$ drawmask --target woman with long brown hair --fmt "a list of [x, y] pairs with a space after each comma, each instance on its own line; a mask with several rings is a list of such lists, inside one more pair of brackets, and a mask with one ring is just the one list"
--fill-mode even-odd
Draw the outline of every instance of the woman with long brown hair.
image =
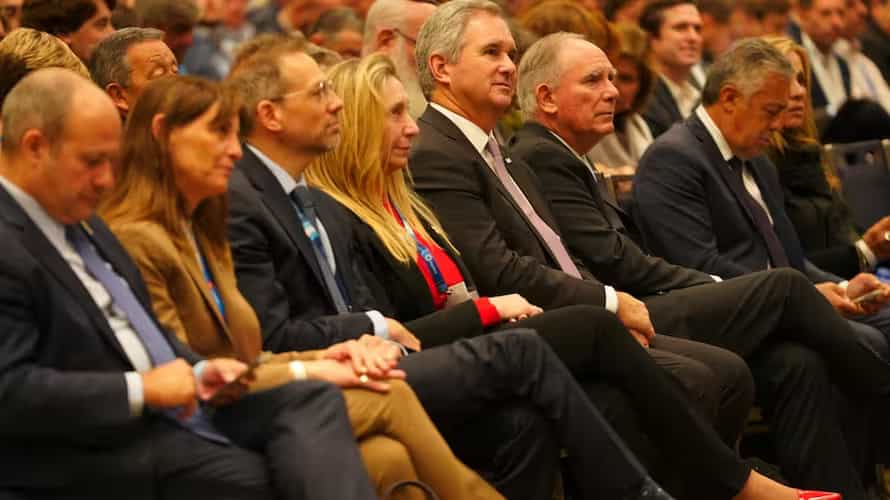
[[[439, 310], [444, 314], [468, 307], [478, 308], [477, 334], [490, 331], [511, 320], [510, 325], [536, 328], [578, 378], [606, 383], [623, 391], [658, 451], [671, 461], [694, 497], [775, 500], [813, 499], [838, 500], [839, 495], [795, 490], [772, 481], [750, 469], [692, 412], [688, 403], [642, 348], [628, 335], [599, 335], [592, 359], [579, 352], [579, 346], [560, 343], [558, 309], [523, 318], [487, 313], [492, 299], [478, 298], [470, 276], [434, 214], [411, 188], [407, 169], [411, 141], [419, 131], [407, 112], [407, 96], [391, 61], [380, 54], [338, 64], [327, 73], [338, 95], [343, 99], [341, 142], [305, 172], [308, 181], [328, 193], [353, 214], [360, 240], [356, 245], [371, 272], [383, 281], [380, 291], [397, 310], [396, 319], [405, 321]], [[582, 471], [587, 481], [594, 481], [609, 474], [606, 469]], [[570, 468], [574, 452], [585, 452], [571, 447], [570, 439], [559, 443], [568, 450]], [[627, 456], [609, 456], [605, 462], [628, 460]]]
[[[238, 290], [226, 232], [228, 179], [241, 152], [238, 136], [238, 101], [227, 87], [195, 77], [166, 77], [150, 83], [128, 117], [118, 183], [100, 205], [100, 212], [142, 271], [159, 321], [203, 356], [233, 356], [249, 363], [258, 357], [262, 348], [261, 329], [255, 313]], [[456, 459], [408, 386], [400, 380], [405, 373], [393, 369], [395, 362], [376, 356], [362, 346], [382, 341], [369, 337], [360, 342], [350, 341], [319, 352], [279, 353], [259, 368], [251, 390], [260, 390], [302, 379], [321, 379], [341, 386], [358, 443], [375, 486], [382, 493], [400, 482], [421, 480], [429, 484], [444, 499], [498, 499], [502, 496]], [[403, 489], [391, 498], [423, 499], [420, 489]]]

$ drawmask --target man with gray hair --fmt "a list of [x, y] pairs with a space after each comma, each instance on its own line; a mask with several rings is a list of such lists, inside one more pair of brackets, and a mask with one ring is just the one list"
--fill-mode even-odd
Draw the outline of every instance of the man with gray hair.
[[163, 41], [164, 33], [158, 29], [130, 27], [114, 32], [97, 46], [90, 62], [90, 74], [95, 83], [109, 95], [117, 108], [122, 118], [125, 119], [130, 109], [150, 81], [165, 76], [176, 74], [178, 64], [176, 58], [168, 46]]
[[[838, 338], [851, 338], [851, 333], [802, 274], [787, 270], [764, 271], [720, 282], [704, 272], [671, 264], [650, 254], [631, 237], [636, 233], [634, 222], [606, 191], [603, 179], [584, 155], [601, 139], [614, 131], [613, 118], [617, 90], [611, 81], [616, 72], [603, 51], [576, 35], [561, 33], [542, 38], [525, 53], [519, 67], [518, 99], [528, 121], [515, 135], [512, 152], [534, 168], [570, 251], [603, 282], [640, 297], [649, 309], [653, 321], [662, 332], [729, 348], [745, 358], [752, 370], [759, 399], [771, 421], [781, 469], [792, 483], [840, 490], [855, 497], [862, 489], [844, 438], [835, 430], [841, 427], [834, 411], [810, 412], [806, 409], [822, 407], [833, 400], [833, 382], [823, 369]], [[811, 334], [811, 328], [800, 320], [816, 310], [833, 317], [831, 325]], [[805, 295], [791, 291], [798, 288], [807, 290]], [[820, 436], [818, 443], [807, 436]]]
[[436, 9], [436, 5], [430, 2], [411, 0], [376, 0], [369, 10], [365, 22], [362, 54], [366, 55], [375, 52], [380, 52], [389, 56], [395, 65], [397, 73], [404, 86], [409, 99], [409, 114], [416, 119], [422, 114], [428, 104], [419, 85], [415, 52], [417, 37], [424, 23]]

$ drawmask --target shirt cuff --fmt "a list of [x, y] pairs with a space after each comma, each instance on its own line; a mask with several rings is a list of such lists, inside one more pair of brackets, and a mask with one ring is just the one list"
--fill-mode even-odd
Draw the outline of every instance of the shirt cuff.
[[836, 284], [844, 290], [846, 290], [849, 284], [849, 282], [848, 280], [844, 280]]
[[136, 417], [141, 416], [144, 408], [144, 389], [141, 375], [137, 372], [133, 371], [124, 373], [125, 381], [127, 389], [128, 401], [131, 416]]
[[306, 380], [308, 377], [307, 371], [303, 362], [301, 361], [293, 361], [289, 363], [289, 367], [293, 375], [295, 380]]
[[388, 326], [384, 317], [379, 311], [373, 310], [364, 312], [372, 323], [375, 336], [388, 340], [389, 338], [389, 331]]
[[604, 286], [605, 294], [605, 303], [604, 305], [606, 309], [615, 314], [617, 314], [619, 305], [617, 294], [614, 288], [610, 286]]
[[863, 239], [859, 239], [859, 240], [855, 242], [855, 245], [865, 259], [867, 263], [869, 269], [874, 269], [877, 264], [877, 257]]
[[481, 322], [484, 327], [488, 327], [500, 324], [502, 320], [501, 316], [497, 309], [490, 301], [488, 297], [482, 297], [474, 301]]
[[720, 276], [716, 275], [710, 275], [714, 281], [718, 283], [723, 281], [723, 280]]

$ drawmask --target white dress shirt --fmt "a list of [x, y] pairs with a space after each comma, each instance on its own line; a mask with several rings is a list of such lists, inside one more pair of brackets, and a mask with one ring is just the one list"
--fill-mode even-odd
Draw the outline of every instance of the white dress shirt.
[[828, 54], [822, 53], [805, 33], [801, 33], [803, 47], [807, 50], [811, 63], [813, 75], [818, 82], [824, 93], [828, 102], [827, 109], [828, 113], [833, 116], [844, 103], [848, 97], [844, 84], [837, 56], [832, 49]]
[[142, 380], [140, 373], [150, 370], [152, 366], [150, 358], [137, 333], [133, 330], [125, 313], [114, 305], [110, 296], [101, 283], [89, 274], [81, 257], [66, 239], [64, 226], [50, 216], [36, 200], [4, 177], [0, 175], [0, 183], [20, 206], [71, 268], [103, 314], [115, 336], [136, 371], [124, 373], [128, 396], [128, 401], [131, 415], [137, 416], [142, 414], [144, 403], [144, 396]]
[[868, 98], [880, 104], [890, 114], [890, 88], [876, 64], [861, 51], [861, 45], [858, 40], [852, 40], [841, 39], [835, 44], [834, 51], [846, 61], [850, 69], [852, 96], [858, 98]]
[[[455, 125], [471, 143], [476, 151], [481, 155], [493, 172], [494, 170], [494, 160], [486, 148], [487, 145], [490, 140], [495, 140], [491, 133], [487, 133], [474, 123], [462, 116], [436, 103], [429, 103], [432, 107], [441, 113]], [[604, 307], [613, 313], [617, 313], [619, 304], [617, 295], [613, 287], [604, 285], [605, 295], [605, 300]], [[571, 148], [568, 149], [578, 156]]]
[[[264, 154], [258, 148], [246, 143], [246, 147], [250, 149], [270, 171], [279, 183], [286, 194], [290, 194], [298, 185], [307, 186], [305, 180], [302, 176], [298, 179], [294, 179], [288, 172]], [[334, 252], [327, 232], [320, 218], [318, 218], [317, 223], [319, 236], [327, 258], [327, 263], [331, 270], [332, 274], [336, 275], [336, 262]], [[384, 316], [377, 310], [363, 311], [368, 316], [372, 323], [375, 336], [387, 339], [389, 338], [389, 329]]]
[[661, 78], [663, 80], [677, 105], [680, 112], [684, 119], [689, 116], [700, 99], [700, 91], [688, 80], [684, 80], [680, 85], [670, 79], [662, 75]]

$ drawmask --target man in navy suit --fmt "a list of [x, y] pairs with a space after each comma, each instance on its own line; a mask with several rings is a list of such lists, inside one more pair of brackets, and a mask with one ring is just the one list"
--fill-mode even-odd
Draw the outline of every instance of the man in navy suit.
[[356, 447], [342, 398], [334, 385], [307, 380], [249, 396], [215, 410], [199, 404], [246, 369], [242, 363], [228, 359], [201, 360], [158, 326], [140, 273], [102, 221], [92, 214], [104, 190], [113, 184], [121, 131], [120, 118], [110, 99], [89, 81], [63, 69], [44, 69], [27, 76], [12, 91], [3, 106], [3, 156], [0, 162], [0, 238], [4, 242], [0, 268], [0, 399], [0, 488], [32, 498], [179, 498], [367, 500], [375, 496]]
[[[790, 267], [805, 273], [837, 311], [849, 315], [873, 312], [890, 297], [874, 275], [858, 275], [846, 287], [835, 278], [814, 266], [804, 258], [795, 232], [783, 210], [782, 197], [775, 168], [762, 153], [769, 143], [770, 133], [779, 129], [792, 82], [790, 65], [780, 53], [765, 42], [752, 40], [740, 43], [712, 66], [703, 94], [702, 105], [688, 121], [676, 125], [656, 141], [642, 157], [634, 182], [637, 221], [646, 245], [655, 253], [674, 263], [729, 278], [771, 268]], [[801, 338], [817, 348], [824, 360], [813, 360], [837, 373], [848, 372], [843, 378], [849, 382], [861, 366], [860, 359], [872, 364], [878, 357], [863, 343], [853, 352], [857, 359], [831, 358], [837, 342], [853, 335], [844, 327], [832, 334], [820, 327], [800, 332]], [[829, 439], [824, 433], [799, 436], [801, 446], [824, 446]], [[876, 386], [867, 377], [849, 387], [846, 392], [873, 391]], [[881, 294], [872, 302], [857, 304], [852, 300], [874, 289]], [[809, 399], [816, 402], [815, 395], [801, 393], [791, 396], [796, 400]], [[871, 329], [865, 325], [850, 323], [862, 335]], [[810, 324], [817, 325], [834, 320], [827, 315]], [[760, 383], [775, 383], [775, 377], [761, 377]], [[825, 419], [832, 410], [829, 405], [819, 417]], [[844, 490], [845, 498], [860, 497]], [[815, 306], [806, 315], [816, 316]], [[790, 418], [798, 431], [797, 418]], [[792, 330], [786, 324], [783, 331]]]

